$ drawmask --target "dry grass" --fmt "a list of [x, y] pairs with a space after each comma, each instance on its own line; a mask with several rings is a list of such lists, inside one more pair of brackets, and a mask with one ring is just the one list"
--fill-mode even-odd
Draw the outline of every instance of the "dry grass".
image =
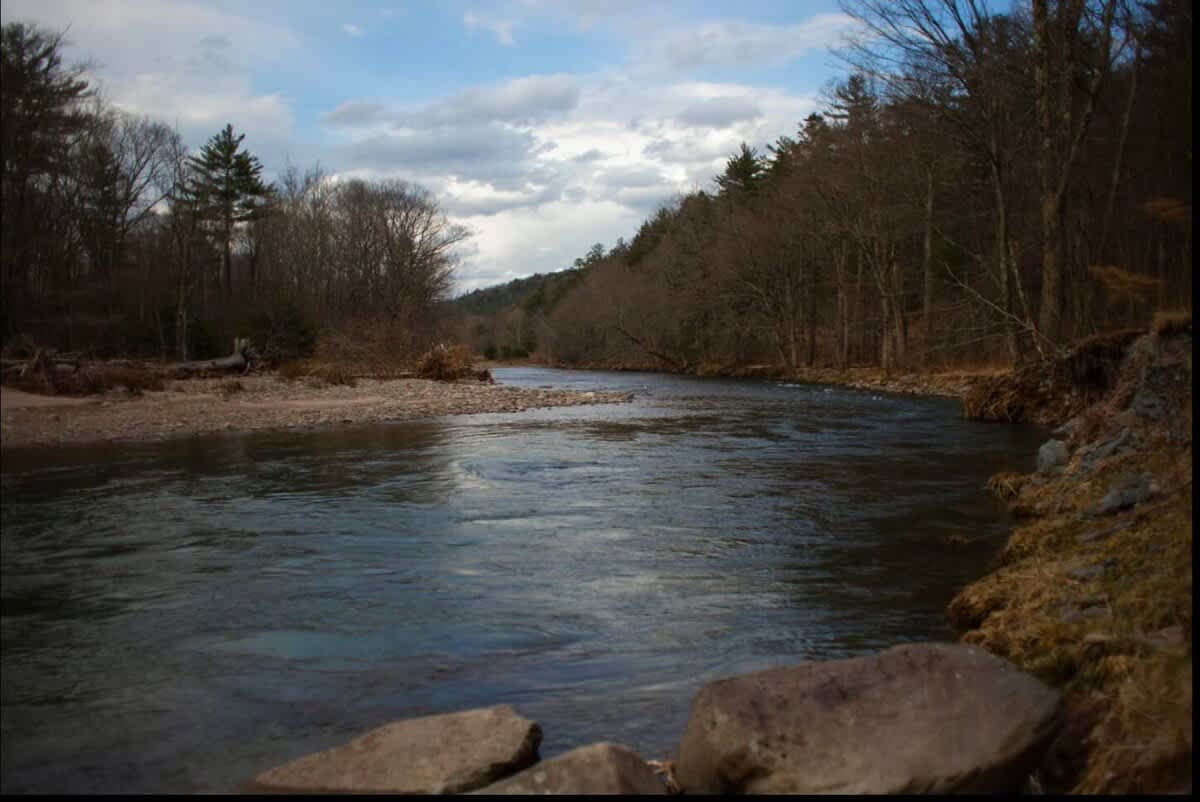
[[217, 389], [222, 398], [228, 399], [235, 395], [245, 391], [245, 387], [241, 380], [234, 379], [224, 381], [219, 384]]
[[1028, 479], [1028, 475], [1012, 472], [997, 473], [988, 479], [987, 486], [988, 490], [996, 497], [1002, 499], [1011, 499], [1018, 495]]
[[[1095, 702], [1102, 714], [1088, 741], [1080, 775], [1069, 778], [1074, 790], [1089, 792], [1169, 791], [1184, 766], [1190, 771], [1190, 696], [1180, 696], [1181, 684], [1191, 685], [1191, 452], [1189, 448], [1173, 456], [1161, 453], [1128, 455], [1097, 469], [1097, 478], [1082, 483], [1068, 478], [1022, 490], [1021, 495], [1041, 496], [1031, 506], [1054, 507], [1014, 532], [1000, 559], [1002, 568], [962, 590], [947, 610], [954, 625], [967, 630], [963, 640], [1005, 657], [1057, 687]], [[1101, 495], [1112, 477], [1129, 469], [1148, 470], [1172, 487], [1166, 496], [1124, 514], [1095, 519], [1078, 515]], [[1091, 541], [1085, 536], [1100, 529], [1109, 534]], [[1161, 634], [1173, 631], [1183, 634], [1175, 643]], [[1088, 573], [1099, 565], [1104, 571]]]
[[138, 396], [145, 391], [160, 391], [164, 389], [163, 375], [154, 367], [131, 365], [116, 365], [100, 363], [86, 364], [73, 371], [55, 370], [52, 364], [38, 363], [36, 356], [22, 375], [15, 376], [12, 380], [13, 386], [28, 392], [46, 395], [86, 396], [97, 395], [116, 390], [122, 390]]
[[340, 364], [325, 362], [318, 360], [292, 360], [280, 364], [276, 372], [277, 376], [282, 380], [289, 382], [304, 380], [319, 384], [332, 386], [337, 385], [352, 387], [356, 386], [357, 380], [355, 373], [347, 367]]
[[[1023, 518], [997, 560], [998, 569], [960, 592], [947, 609], [953, 624], [966, 631], [962, 639], [1002, 656], [1062, 690], [1068, 698], [1068, 723], [1040, 771], [1044, 790], [1095, 793], [1170, 792], [1191, 786], [1192, 462], [1190, 427], [1179, 427], [1191, 404], [1190, 327], [1184, 335], [1179, 323], [1125, 347], [1122, 359], [1113, 356], [1126, 334], [1095, 339], [1074, 350], [1073, 358], [1049, 367], [1076, 388], [1081, 383], [1108, 387], [1108, 393], [1079, 417], [1071, 448], [1110, 441], [1127, 426], [1134, 426], [1141, 450], [1116, 454], [1086, 465], [1077, 453], [1061, 476], [1020, 478], [1001, 473], [988, 483], [995, 494], [1011, 498], [1010, 510]], [[1128, 509], [1105, 515], [1091, 514], [1102, 497], [1117, 483], [1143, 472], [1153, 477], [1158, 493]], [[1158, 411], [1143, 418], [1131, 401], [1138, 397], [1158, 399]], [[1009, 390], [1035, 386], [1030, 375]]]
[[1190, 309], [1178, 309], [1174, 310], [1160, 310], [1155, 313], [1151, 328], [1157, 337], [1167, 337], [1177, 334], [1190, 333], [1192, 328], [1192, 314]]

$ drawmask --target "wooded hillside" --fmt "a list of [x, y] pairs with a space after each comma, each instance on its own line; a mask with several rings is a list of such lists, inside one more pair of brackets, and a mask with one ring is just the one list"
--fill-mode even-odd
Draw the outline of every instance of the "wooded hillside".
[[1005, 14], [973, 1], [847, 2], [866, 33], [843, 52], [853, 69], [827, 93], [823, 108], [761, 153], [744, 144], [709, 191], [694, 192], [657, 211], [632, 238], [575, 272], [561, 297], [521, 298], [487, 322], [468, 318], [460, 330], [476, 347], [519, 346], [557, 363], [694, 370], [772, 363], [785, 367], [866, 365], [908, 369], [983, 362], [1010, 363], [1057, 352], [1064, 344], [1098, 331], [1148, 324], [1155, 310], [1192, 306], [1191, 199], [1191, 4], [1182, 0], [1015, 3]]

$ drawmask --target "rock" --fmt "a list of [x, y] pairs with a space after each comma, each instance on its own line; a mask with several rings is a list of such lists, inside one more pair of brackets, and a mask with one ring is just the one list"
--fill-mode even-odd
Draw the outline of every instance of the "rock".
[[1095, 463], [1110, 456], [1131, 451], [1135, 446], [1134, 437], [1131, 429], [1125, 427], [1117, 436], [1105, 442], [1088, 447], [1082, 451], [1081, 464], [1084, 470], [1090, 470]]
[[1117, 560], [1109, 558], [1101, 563], [1092, 564], [1068, 570], [1067, 575], [1071, 578], [1080, 581], [1091, 581], [1102, 577], [1117, 565]]
[[1058, 726], [1059, 694], [1006, 662], [975, 647], [957, 644], [914, 644], [895, 647], [868, 657], [781, 667], [710, 683], [698, 693], [679, 751], [676, 776], [683, 793], [895, 793], [1002, 792], [1019, 790]]
[[1105, 515], [1125, 509], [1147, 500], [1156, 494], [1158, 490], [1157, 485], [1150, 474], [1146, 472], [1128, 475], [1114, 481], [1109, 490], [1096, 506], [1086, 511], [1085, 514], [1093, 517]]
[[1061, 473], [1069, 457], [1069, 453], [1065, 443], [1059, 440], [1049, 440], [1039, 448], [1037, 456], [1037, 471], [1042, 474], [1054, 474]]
[[402, 794], [456, 793], [474, 790], [534, 764], [542, 735], [539, 725], [516, 714], [509, 705], [492, 707], [398, 721], [376, 729], [340, 747], [306, 756], [258, 775], [246, 790], [261, 793], [379, 793]]
[[660, 795], [666, 793], [666, 787], [647, 763], [632, 750], [616, 743], [596, 743], [576, 749], [554, 758], [536, 764], [513, 776], [474, 792], [480, 794], [515, 795], [569, 794], [573, 795], [612, 794]]

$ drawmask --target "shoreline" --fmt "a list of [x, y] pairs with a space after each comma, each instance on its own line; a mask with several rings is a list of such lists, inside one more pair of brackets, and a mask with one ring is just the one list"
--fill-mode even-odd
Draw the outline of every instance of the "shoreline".
[[803, 368], [789, 372], [775, 365], [751, 365], [733, 368], [700, 365], [694, 370], [678, 371], [640, 365], [576, 365], [541, 363], [530, 360], [498, 361], [477, 362], [480, 368], [547, 368], [578, 371], [638, 372], [706, 378], [719, 378], [797, 382], [889, 393], [963, 399], [980, 386], [1012, 372], [1007, 366], [971, 369], [919, 370], [892, 371], [889, 375], [877, 367], [863, 366], [844, 369], [823, 367]]
[[[274, 373], [238, 377], [174, 380], [163, 390], [132, 394], [121, 390], [85, 397], [32, 394], [9, 386], [0, 391], [0, 450], [125, 443], [141, 443], [215, 434], [231, 434], [406, 421], [451, 415], [509, 413], [539, 408], [625, 402], [631, 395], [623, 392], [528, 388], [468, 381], [444, 382], [415, 378], [359, 379], [352, 385], [328, 385], [313, 379], [288, 381]], [[812, 369], [785, 374], [770, 366], [753, 366], [735, 371], [677, 373], [659, 370], [646, 371], [669, 375], [800, 382], [868, 391], [962, 399], [978, 384], [999, 375], [1001, 371], [885, 374], [874, 368]], [[478, 367], [528, 367], [586, 371], [601, 370], [628, 372], [619, 368], [564, 367], [534, 362], [479, 362]]]
[[629, 393], [526, 388], [471, 382], [440, 382], [424, 379], [361, 379], [350, 385], [326, 385], [313, 379], [288, 382], [273, 374], [220, 379], [194, 379], [169, 382], [164, 390], [131, 395], [122, 390], [89, 397], [42, 396], [7, 387], [0, 392], [0, 451], [107, 443], [140, 443], [207, 435], [308, 429], [316, 427], [394, 422], [452, 415], [509, 413], [541, 408], [627, 402]]

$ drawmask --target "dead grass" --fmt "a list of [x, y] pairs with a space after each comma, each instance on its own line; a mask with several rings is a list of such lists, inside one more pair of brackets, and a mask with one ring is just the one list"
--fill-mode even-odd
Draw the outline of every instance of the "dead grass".
[[[1068, 698], [1068, 723], [1040, 771], [1041, 786], [1049, 792], [1120, 793], [1164, 793], [1191, 787], [1192, 465], [1190, 426], [1179, 427], [1191, 404], [1190, 334], [1179, 317], [1156, 333], [1125, 346], [1120, 360], [1114, 356], [1125, 334], [1082, 344], [1072, 353], [1077, 361], [1053, 365], [1060, 387], [1106, 386], [1109, 391], [1081, 415], [1071, 439], [1072, 449], [1109, 442], [1127, 427], [1133, 427], [1140, 451], [1121, 453], [1087, 464], [1077, 452], [1062, 474], [1056, 477], [997, 475], [988, 483], [994, 494], [1011, 498], [1010, 509], [1022, 519], [998, 558], [996, 570], [959, 592], [947, 610], [953, 624], [965, 631], [962, 639], [1004, 657], [1062, 690]], [[1144, 473], [1151, 475], [1159, 491], [1130, 508], [1105, 515], [1092, 514], [1101, 498], [1126, 477]], [[1031, 387], [1034, 375], [1008, 387], [1013, 393]]]
[[351, 387], [355, 387], [357, 383], [357, 377], [353, 371], [341, 364], [325, 362], [318, 360], [293, 360], [280, 364], [276, 372], [277, 376], [284, 381], [291, 382], [303, 380], [330, 386], [341, 385]]
[[218, 391], [221, 396], [226, 399], [230, 398], [235, 395], [245, 391], [245, 387], [241, 380], [234, 379], [232, 380], [227, 380], [218, 385]]
[[[1179, 693], [1182, 682], [1190, 689], [1192, 624], [1190, 448], [1177, 455], [1136, 453], [1097, 469], [1098, 478], [1081, 484], [1069, 477], [1021, 491], [1055, 500], [1062, 506], [1015, 530], [999, 560], [1003, 567], [961, 591], [947, 610], [953, 624], [967, 631], [962, 639], [1002, 656], [1069, 693], [1080, 694], [1097, 703], [1104, 715], [1089, 738], [1081, 775], [1070, 778], [1075, 791], [1114, 793], [1170, 790], [1184, 767], [1190, 772], [1190, 690], [1185, 700]], [[1122, 515], [1094, 519], [1078, 516], [1107, 488], [1107, 479], [1128, 469], [1148, 470], [1174, 488], [1167, 496]], [[1169, 630], [1184, 633], [1178, 644], [1156, 636]], [[1098, 530], [1111, 530], [1103, 537], [1082, 542], [1079, 536]]]
[[1029, 478], [1028, 475], [1015, 472], [1002, 472], [994, 475], [988, 479], [987, 488], [994, 496], [1003, 500], [1016, 497]]
[[115, 390], [123, 390], [137, 396], [146, 391], [160, 391], [164, 389], [163, 377], [159, 371], [151, 367], [128, 365], [109, 365], [101, 363], [91, 363], [69, 372], [54, 369], [50, 366], [37, 366], [14, 380], [14, 386], [25, 391], [45, 395], [88, 396], [101, 394]]
[[1155, 313], [1151, 327], [1155, 335], [1161, 338], [1184, 333], [1190, 333], [1192, 328], [1192, 314], [1190, 309], [1176, 309], [1174, 310], [1160, 310]]

